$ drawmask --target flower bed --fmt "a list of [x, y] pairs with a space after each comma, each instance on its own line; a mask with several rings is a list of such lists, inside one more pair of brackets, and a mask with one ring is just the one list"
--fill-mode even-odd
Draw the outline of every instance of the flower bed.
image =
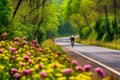
[[70, 60], [68, 56], [63, 54], [59, 51], [57, 53], [50, 48], [48, 47], [44, 47], [44, 48], [40, 46], [36, 40], [34, 40], [30, 43], [27, 42], [27, 38], [25, 37], [22, 39], [21, 39], [18, 37], [14, 38], [14, 40], [12, 41], [6, 40], [7, 34], [3, 33], [5, 34], [2, 34], [3, 40], [0, 41], [0, 80], [101, 80], [105, 77], [104, 71], [100, 68], [96, 68], [95, 71], [98, 76], [96, 79], [93, 78], [93, 74], [91, 71], [90, 73], [91, 65], [86, 65], [83, 67], [79, 66], [77, 61], [75, 60]]

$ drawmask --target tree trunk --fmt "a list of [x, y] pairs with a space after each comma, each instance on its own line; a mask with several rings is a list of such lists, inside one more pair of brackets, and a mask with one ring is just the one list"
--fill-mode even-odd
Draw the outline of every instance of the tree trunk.
[[117, 18], [116, 20], [117, 14], [117, 4], [116, 0], [114, 0], [114, 16], [115, 24], [117, 24]]
[[115, 37], [117, 41], [117, 4], [116, 0], [113, 0], [114, 4], [114, 21], [115, 27], [114, 25], [115, 29], [115, 32], [116, 36]]
[[90, 31], [91, 35], [92, 34], [92, 30], [89, 24], [89, 22], [87, 18], [87, 16], [82, 8], [81, 7], [82, 13], [83, 15], [88, 27], [89, 27]]
[[18, 10], [18, 9], [20, 6], [22, 2], [22, 0], [19, 0], [17, 5], [13, 14], [13, 18], [14, 18]]
[[118, 38], [117, 39], [118, 34], [117, 25], [117, 1], [115, 0], [113, 0], [114, 4], [113, 7], [114, 5], [114, 23], [115, 27], [114, 25], [115, 29], [115, 33], [116, 45], [116, 49], [118, 44], [117, 40]]
[[42, 7], [42, 16], [37, 28], [37, 30], [36, 30], [34, 35], [34, 39], [36, 39], [38, 33], [42, 22], [43, 22], [44, 13], [44, 9], [45, 3], [46, 0], [43, 0]]
[[108, 16], [107, 5], [104, 6], [105, 13], [106, 21], [108, 20]]

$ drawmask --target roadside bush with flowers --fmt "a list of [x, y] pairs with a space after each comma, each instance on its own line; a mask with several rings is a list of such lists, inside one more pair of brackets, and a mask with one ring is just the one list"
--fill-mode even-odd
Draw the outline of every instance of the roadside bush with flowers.
[[91, 65], [86, 65], [83, 67], [79, 66], [77, 61], [75, 60], [70, 60], [68, 56], [63, 54], [59, 51], [57, 52], [52, 50], [51, 48], [47, 47], [42, 47], [38, 44], [37, 40], [33, 40], [31, 43], [27, 42], [27, 38], [25, 37], [22, 38], [24, 39], [20, 39], [19, 37], [14, 38], [14, 40], [12, 41], [6, 40], [7, 34], [8, 33], [4, 33], [0, 36], [2, 36], [2, 38], [0, 42], [0, 80], [110, 80], [108, 79], [104, 79], [105, 75], [104, 71], [100, 68], [96, 68], [95, 71], [98, 75], [99, 76], [95, 79], [93, 78], [93, 74], [91, 71], [90, 73]]

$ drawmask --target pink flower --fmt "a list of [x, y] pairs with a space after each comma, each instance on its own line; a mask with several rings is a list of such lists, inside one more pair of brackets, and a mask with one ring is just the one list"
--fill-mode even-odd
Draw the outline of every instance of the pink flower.
[[69, 75], [73, 73], [73, 72], [72, 68], [66, 68], [68, 69], [63, 69], [62, 72], [64, 75]]
[[11, 48], [13, 47], [9, 48], [10, 51], [14, 53], [16, 50], [16, 48]]
[[19, 73], [15, 73], [14, 75], [13, 73], [13, 77], [17, 79], [18, 77], [19, 79], [20, 75]]
[[10, 58], [11, 60], [15, 60], [15, 56], [11, 56]]
[[73, 66], [77, 66], [78, 64], [79, 63], [75, 60], [72, 60], [71, 63]]
[[26, 41], [27, 39], [27, 37], [23, 37], [23, 40]]
[[43, 52], [43, 48], [39, 48], [39, 52]]
[[15, 45], [19, 45], [20, 43], [16, 41], [14, 43]]
[[0, 53], [3, 53], [3, 51], [4, 50], [0, 49]]
[[38, 44], [34, 45], [38, 48], [40, 45]]
[[80, 66], [76, 66], [75, 68], [78, 72], [82, 72], [82, 67]]
[[31, 69], [29, 69], [29, 72], [32, 73], [34, 71]]
[[28, 43], [28, 42], [24, 40], [23, 42], [22, 40], [22, 45], [27, 45]]
[[90, 71], [91, 67], [91, 65], [87, 64], [89, 65], [86, 65], [82, 68], [86, 71]]
[[32, 53], [28, 52], [27, 55], [30, 56], [31, 54]]
[[58, 67], [57, 64], [55, 64], [52, 66], [56, 69]]
[[7, 33], [3, 33], [2, 36], [3, 37], [7, 37], [8, 34]]
[[32, 42], [33, 44], [37, 44], [38, 43], [37, 40], [33, 40]]
[[25, 66], [25, 63], [21, 63], [20, 66], [23, 67]]
[[38, 64], [38, 68], [41, 69], [42, 69], [43, 65], [42, 67], [42, 64]]
[[17, 41], [18, 42], [20, 38], [18, 37], [17, 37], [13, 39], [15, 40], [13, 41]]
[[46, 78], [47, 77], [47, 73], [45, 71], [41, 71], [40, 74], [42, 78]]
[[15, 54], [18, 54], [18, 51], [15, 51]]
[[105, 76], [105, 74], [102, 68], [98, 67], [97, 68], [96, 67], [94, 71], [98, 73], [101, 77], [102, 78], [106, 77]]
[[34, 60], [36, 63], [40, 61], [38, 60]]
[[57, 53], [59, 57], [62, 53], [60, 51], [57, 52]]
[[11, 71], [12, 74], [17, 73], [18, 70], [16, 68], [12, 68]]
[[29, 65], [33, 63], [32, 62], [30, 59], [28, 62]]
[[31, 43], [31, 45], [34, 49], [35, 48], [35, 44]]
[[29, 56], [27, 54], [24, 58], [25, 61], [29, 61]]
[[22, 70], [22, 74], [24, 75], [28, 75], [32, 72], [29, 70]]

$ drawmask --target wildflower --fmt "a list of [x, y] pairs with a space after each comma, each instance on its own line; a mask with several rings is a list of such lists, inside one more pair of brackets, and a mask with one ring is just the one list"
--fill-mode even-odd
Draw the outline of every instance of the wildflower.
[[32, 72], [29, 70], [22, 70], [22, 74], [24, 75], [28, 75]]
[[55, 64], [52, 66], [56, 69], [58, 67], [57, 64]]
[[19, 45], [20, 43], [16, 41], [14, 43], [15, 45]]
[[78, 64], [79, 63], [75, 60], [72, 60], [71, 63], [72, 65], [77, 66]]
[[32, 62], [30, 59], [28, 62], [29, 65], [33, 63]]
[[13, 77], [17, 79], [18, 77], [19, 79], [20, 75], [19, 73], [15, 73], [14, 75], [13, 73]]
[[38, 68], [41, 69], [42, 69], [43, 65], [42, 67], [42, 64], [38, 64]]
[[2, 36], [3, 37], [7, 37], [8, 34], [7, 33], [3, 33]]
[[59, 57], [61, 54], [61, 52], [59, 51], [57, 53]]
[[80, 66], [76, 66], [75, 68], [78, 72], [82, 72], [82, 67]]
[[35, 48], [35, 44], [31, 43], [31, 45], [34, 49]]
[[19, 37], [15, 37], [17, 38], [14, 38], [14, 41], [18, 42], [20, 38]]
[[39, 52], [43, 52], [43, 48], [39, 48]]
[[20, 63], [20, 66], [23, 67], [25, 66], [25, 63]]
[[0, 49], [0, 53], [3, 53], [3, 51], [4, 50]]
[[94, 71], [98, 73], [101, 77], [102, 79], [105, 75], [105, 74], [102, 68], [98, 67], [97, 68], [96, 67]]
[[32, 42], [33, 44], [37, 44], [38, 43], [37, 40], [33, 40]]
[[89, 70], [90, 72], [91, 66], [92, 65], [87, 64], [89, 65], [85, 65], [83, 68], [84, 70], [88, 72]]
[[28, 42], [24, 40], [23, 42], [22, 40], [22, 45], [27, 45], [28, 43]]
[[11, 48], [8, 49], [12, 52], [15, 52], [16, 50], [16, 48], [9, 47]]
[[17, 73], [19, 71], [15, 68], [12, 68], [11, 71], [12, 74]]
[[25, 37], [21, 38], [25, 41], [27, 40], [27, 37]]
[[15, 59], [15, 56], [10, 56], [10, 59], [13, 60]]
[[38, 44], [34, 45], [38, 48], [40, 45]]
[[69, 75], [73, 73], [73, 72], [72, 68], [66, 68], [68, 69], [63, 69], [62, 72], [64, 75]]
[[39, 60], [35, 60], [36, 63], [40, 61]]
[[40, 74], [42, 78], [46, 78], [47, 77], [47, 73], [45, 71], [41, 71]]
[[25, 61], [29, 61], [29, 56], [27, 54], [24, 58]]
[[15, 51], [15, 54], [18, 54], [18, 51]]
[[27, 54], [30, 58], [31, 53], [29, 52]]

